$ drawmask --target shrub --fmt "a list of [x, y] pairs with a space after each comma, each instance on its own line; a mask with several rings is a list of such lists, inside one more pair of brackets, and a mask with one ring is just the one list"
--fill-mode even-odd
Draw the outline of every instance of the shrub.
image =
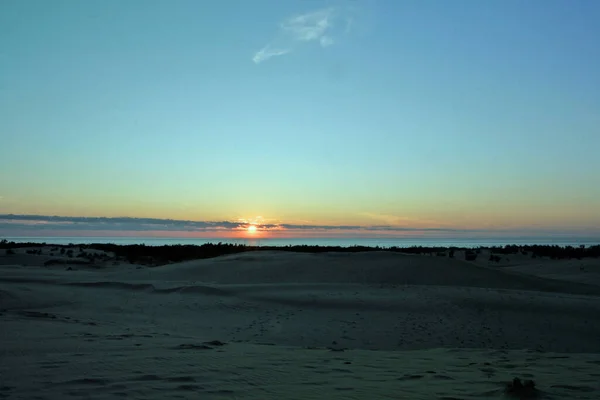
[[465, 259], [468, 261], [475, 261], [477, 257], [477, 252], [472, 251], [469, 251], [465, 252]]
[[507, 384], [506, 383], [505, 392], [508, 396], [518, 398], [521, 400], [537, 398], [539, 394], [536, 388], [536, 383], [532, 380], [528, 380], [522, 381], [518, 378], [514, 378], [512, 381]]

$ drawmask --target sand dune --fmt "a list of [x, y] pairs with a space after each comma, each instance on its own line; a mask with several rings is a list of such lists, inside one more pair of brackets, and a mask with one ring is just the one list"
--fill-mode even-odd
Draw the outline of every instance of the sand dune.
[[600, 286], [600, 259], [587, 259], [583, 260], [561, 260], [549, 262], [533, 262], [516, 265], [505, 268], [509, 271], [553, 279], [584, 283], [590, 285]]
[[400, 254], [388, 252], [307, 254], [282, 252], [253, 252], [223, 257], [172, 264], [159, 268], [148, 269], [143, 275], [132, 270], [128, 279], [148, 278], [152, 280], [171, 281], [200, 282], [216, 284], [238, 284], [331, 283], [387, 285], [434, 285], [559, 292], [578, 294], [600, 294], [600, 288], [580, 282], [566, 282], [556, 277], [549, 279], [504, 268], [480, 266], [457, 259]]
[[577, 282], [569, 276], [577, 271], [554, 269], [549, 280], [528, 266], [490, 267], [442, 257], [416, 256], [384, 252], [312, 254], [255, 252], [148, 268], [108, 263], [101, 268], [45, 267], [29, 258], [26, 267], [19, 266], [20, 255], [4, 258], [0, 264], [0, 397], [61, 399], [66, 396], [154, 398], [263, 399], [345, 398], [478, 399], [502, 397], [503, 383], [515, 376], [535, 379], [545, 398], [599, 398], [600, 332], [600, 286]]

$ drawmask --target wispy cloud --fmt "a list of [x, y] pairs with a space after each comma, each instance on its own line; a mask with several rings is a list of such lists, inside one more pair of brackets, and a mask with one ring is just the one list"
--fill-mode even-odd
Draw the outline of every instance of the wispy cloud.
[[0, 235], [5, 236], [123, 236], [147, 236], [151, 235], [203, 237], [241, 237], [250, 225], [254, 225], [267, 237], [402, 237], [419, 236], [442, 237], [458, 237], [462, 235], [471, 235], [478, 236], [489, 234], [495, 236], [499, 234], [531, 233], [542, 234], [551, 232], [522, 229], [516, 230], [465, 229], [436, 226], [424, 226], [418, 223], [397, 225], [396, 216], [372, 214], [375, 219], [380, 218], [379, 224], [367, 225], [339, 225], [299, 224], [284, 223], [259, 217], [247, 219], [242, 218], [232, 221], [201, 221], [143, 218], [70, 217], [56, 216], [0, 214]]
[[258, 64], [272, 57], [277, 56], [284, 55], [292, 51], [289, 49], [281, 49], [273, 48], [270, 44], [255, 53], [253, 57], [253, 62]]
[[298, 45], [314, 42], [325, 48], [334, 44], [336, 36], [349, 33], [350, 30], [349, 17], [344, 15], [344, 11], [339, 8], [330, 7], [328, 8], [289, 17], [279, 23], [279, 29], [273, 40], [255, 53], [252, 59], [254, 63], [258, 64], [276, 56], [284, 55], [292, 52]]
[[141, 231], [178, 231], [201, 232], [233, 231], [246, 229], [249, 225], [254, 225], [264, 231], [313, 231], [317, 230], [326, 231], [381, 231], [388, 232], [392, 231], [401, 232], [424, 231], [438, 232], [442, 231], [449, 232], [455, 232], [460, 230], [441, 228], [401, 227], [389, 225], [374, 225], [370, 226], [354, 225], [329, 225], [277, 223], [258, 217], [248, 219], [240, 218], [234, 221], [197, 221], [145, 218], [137, 218], [121, 217], [117, 218], [95, 217], [74, 217], [31, 215], [22, 215], [6, 214], [0, 216], [0, 229], [29, 229], [58, 230], [63, 229], [87, 231], [106, 230]]
[[280, 28], [285, 32], [290, 33], [295, 40], [304, 41], [318, 40], [323, 37], [332, 26], [332, 17], [334, 12], [334, 8], [328, 8], [326, 9], [304, 14], [291, 17], [285, 20], [280, 24]]

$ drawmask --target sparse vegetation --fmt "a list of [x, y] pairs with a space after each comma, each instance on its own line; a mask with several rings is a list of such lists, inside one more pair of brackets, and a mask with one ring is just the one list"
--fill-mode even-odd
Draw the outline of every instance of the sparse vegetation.
[[[209, 258], [225, 255], [253, 251], [267, 251], [272, 250], [310, 253], [333, 252], [351, 252], [386, 251], [410, 254], [433, 255], [453, 258], [457, 250], [465, 250], [465, 259], [471, 261], [475, 259], [482, 249], [433, 247], [416, 246], [412, 247], [398, 247], [394, 246], [390, 248], [358, 246], [343, 247], [337, 246], [311, 246], [307, 245], [291, 246], [248, 246], [239, 244], [217, 243], [211, 243], [200, 245], [172, 245], [158, 246], [105, 244], [99, 243], [74, 246], [55, 246], [56, 250], [60, 249], [60, 254], [73, 258], [75, 249], [80, 250], [77, 258], [84, 258], [91, 261], [124, 261], [135, 264], [156, 265], [187, 260]], [[555, 245], [542, 245], [526, 246], [509, 245], [502, 247], [491, 247], [489, 262], [499, 262], [503, 259], [500, 255], [525, 253], [534, 257], [547, 257], [557, 259], [569, 259], [596, 258], [600, 257], [600, 245], [575, 247], [571, 246], [562, 247]], [[0, 242], [0, 249], [6, 249], [27, 248], [35, 254], [41, 254], [40, 243], [17, 243], [4, 240]], [[97, 255], [94, 250], [104, 252]]]
[[535, 382], [532, 380], [524, 380], [523, 382], [518, 378], [514, 378], [511, 382], [507, 384], [505, 389], [505, 393], [509, 396], [521, 399], [521, 400], [537, 398], [539, 393], [538, 393]]
[[545, 257], [557, 260], [567, 259], [595, 258], [600, 257], [600, 245], [587, 246], [581, 245], [576, 247], [572, 246], [544, 245], [526, 245], [522, 246], [512, 245], [507, 245], [503, 247], [491, 247], [490, 252], [503, 255], [516, 254], [520, 253], [524, 255], [531, 254], [531, 258]]
[[493, 254], [490, 254], [490, 256], [489, 261], [492, 262], [499, 262], [501, 261], [501, 257]]
[[88, 265], [91, 263], [88, 261], [73, 259], [75, 260], [54, 259], [51, 259], [45, 262], [44, 261], [44, 266], [61, 265]]

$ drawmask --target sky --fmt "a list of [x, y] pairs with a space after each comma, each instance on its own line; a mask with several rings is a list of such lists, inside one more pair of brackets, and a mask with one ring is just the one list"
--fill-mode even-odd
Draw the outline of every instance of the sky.
[[127, 232], [131, 234], [237, 235], [242, 234], [313, 236], [422, 234], [426, 232], [539, 232], [562, 234], [600, 235], [600, 26], [600, 1], [512, 0], [497, 1], [387, 0], [217, 0], [124, 0], [84, 1], [3, 0], [0, 4], [0, 235], [77, 234]]

